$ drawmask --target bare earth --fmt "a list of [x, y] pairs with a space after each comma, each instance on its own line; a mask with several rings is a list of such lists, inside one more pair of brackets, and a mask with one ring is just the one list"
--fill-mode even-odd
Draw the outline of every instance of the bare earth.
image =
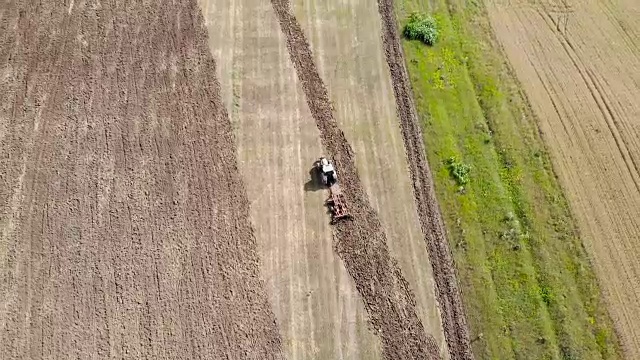
[[[0, 10], [0, 358], [241, 359], [343, 359], [469, 358], [466, 329], [448, 253], [432, 247], [446, 243], [429, 182], [417, 186], [419, 171], [428, 171], [420, 146], [410, 144], [422, 135], [409, 129], [401, 99], [411, 99], [405, 85], [392, 68], [403, 62], [401, 54], [387, 51], [397, 39], [382, 36], [381, 18], [389, 30], [389, 8], [378, 11], [375, 3], [299, 3], [293, 10], [287, 1], [210, 1], [109, 2], [70, 0], [64, 3], [3, 1]], [[321, 154], [335, 156], [354, 219], [331, 227], [323, 203], [328, 193], [308, 183], [310, 165]], [[296, 10], [313, 39], [310, 45], [295, 15]], [[338, 40], [356, 32], [357, 45]], [[337, 41], [324, 43], [321, 34]], [[426, 200], [416, 207], [413, 198]]]
[[260, 276], [257, 246], [249, 220], [249, 204], [237, 166], [233, 131], [221, 100], [200, 11], [195, 1], [129, 3], [81, 1], [62, 3], [2, 1], [0, 8], [0, 359], [112, 358], [117, 359], [219, 359], [223, 358], [282, 359], [282, 341]]
[[555, 168], [578, 220], [581, 233], [596, 269], [627, 359], [640, 359], [640, 122], [640, 4], [635, 0], [580, 0], [566, 1], [488, 0], [487, 5], [495, 32], [520, 80], [539, 119], [540, 127], [553, 158]]
[[415, 293], [418, 304], [416, 309], [423, 324], [437, 340], [443, 354], [448, 357], [448, 353], [441, 322], [441, 317], [434, 291], [434, 284], [431, 266], [414, 203], [408, 170], [389, 72], [385, 58], [381, 35], [381, 24], [377, 3], [369, 1], [355, 0], [345, 2], [317, 0], [313, 1], [302, 1], [298, 0], [293, 9], [309, 41], [320, 75], [325, 82], [335, 113], [336, 120], [355, 150], [357, 169], [372, 206], [379, 215], [387, 236], [391, 254], [398, 260], [400, 267]]
[[373, 330], [381, 337], [385, 359], [419, 359], [426, 358], [435, 359], [439, 357], [439, 351], [434, 339], [430, 334], [426, 334], [415, 308], [416, 303], [414, 294], [397, 263], [396, 259], [389, 253], [386, 234], [375, 211], [370, 204], [357, 171], [353, 150], [334, 118], [332, 104], [323, 81], [320, 76], [304, 33], [291, 11], [287, 0], [271, 0], [283, 33], [286, 37], [288, 51], [302, 85], [309, 108], [320, 133], [321, 140], [329, 155], [341, 170], [340, 186], [353, 218], [335, 225], [335, 247], [363, 299]]
[[287, 51], [286, 44], [270, 2], [266, 1], [216, 1], [200, 2], [209, 30], [211, 49], [215, 57], [223, 59], [219, 70], [223, 91], [236, 128], [240, 165], [250, 195], [252, 221], [255, 227], [269, 293], [284, 342], [284, 348], [288, 359], [380, 359], [380, 341], [369, 329], [363, 304], [347, 271], [333, 248], [332, 231], [323, 203], [327, 195], [324, 191], [305, 191], [304, 186], [310, 178], [309, 171], [313, 163], [324, 151], [321, 146], [319, 132], [313, 120]]
[[[326, 151], [320, 145], [320, 136], [288, 54], [286, 44], [274, 14], [260, 1], [230, 1], [200, 1], [209, 29], [211, 49], [214, 57], [223, 59], [219, 70], [223, 91], [239, 136], [239, 153], [252, 204], [252, 219], [256, 226], [261, 247], [272, 300], [282, 331], [287, 355], [292, 358], [370, 358], [380, 356], [380, 343], [366, 322], [371, 319], [371, 307], [363, 314], [363, 293], [359, 294], [345, 271], [346, 264], [337, 256], [322, 201], [327, 195], [326, 191], [304, 193], [303, 184], [309, 180], [308, 170], [315, 159]], [[338, 121], [356, 150], [357, 168], [372, 205], [379, 212], [391, 256], [398, 259], [399, 266], [417, 300], [416, 313], [429, 334], [437, 338], [441, 354], [448, 357], [440, 316], [436, 303], [429, 259], [415, 208], [388, 70], [382, 45], [377, 4], [354, 1], [338, 4], [331, 1], [296, 3], [294, 9], [311, 41], [314, 58], [327, 85]], [[403, 290], [390, 290], [389, 294], [401, 295]], [[346, 34], [355, 32], [355, 44]], [[344, 315], [356, 318], [345, 324]], [[344, 164], [339, 171], [350, 168]]]

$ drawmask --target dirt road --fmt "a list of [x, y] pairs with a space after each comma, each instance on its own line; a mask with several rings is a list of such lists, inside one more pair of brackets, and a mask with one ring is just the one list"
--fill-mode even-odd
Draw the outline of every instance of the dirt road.
[[0, 6], [0, 269], [0, 358], [116, 358], [121, 359], [282, 358], [282, 345], [275, 319], [261, 280], [256, 242], [249, 220], [249, 204], [237, 166], [232, 128], [220, 98], [213, 60], [209, 51], [199, 9], [194, 1], [170, 2], [73, 2], [60, 3], [4, 1]]
[[637, 1], [625, 0], [616, 2], [591, 0], [530, 2], [525, 0], [489, 0], [487, 4], [493, 27], [537, 115], [544, 138], [549, 147], [556, 172], [567, 193], [587, 249], [592, 258], [626, 355], [630, 359], [640, 358], [640, 251], [638, 244], [640, 233], [640, 129], [638, 122], [640, 115], [640, 74], [639, 29], [640, 8]]

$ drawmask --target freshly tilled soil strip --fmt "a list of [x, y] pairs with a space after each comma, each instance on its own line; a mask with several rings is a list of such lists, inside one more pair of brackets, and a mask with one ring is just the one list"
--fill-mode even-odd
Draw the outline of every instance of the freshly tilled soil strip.
[[435, 194], [431, 172], [425, 154], [422, 131], [417, 117], [410, 83], [405, 66], [394, 10], [393, 0], [377, 0], [382, 21], [382, 37], [387, 61], [389, 66], [399, 119], [410, 171], [418, 213], [428, 250], [435, 280], [437, 298], [440, 306], [443, 325], [448, 346], [452, 359], [473, 359], [469, 331], [460, 292], [457, 284], [455, 268], [446, 236], [446, 232]]
[[381, 338], [383, 346], [383, 355], [388, 359], [440, 359], [438, 346], [431, 335], [427, 335], [415, 309], [416, 303], [415, 298], [396, 261], [389, 252], [385, 233], [376, 213], [370, 204], [357, 173], [353, 152], [333, 116], [333, 111], [327, 91], [314, 63], [311, 51], [302, 30], [294, 16], [290, 12], [288, 0], [271, 0], [286, 39], [290, 56], [303, 87], [310, 110], [320, 131], [322, 141], [329, 154], [335, 158], [340, 174], [340, 186], [348, 201], [353, 220], [338, 223], [335, 230], [336, 240], [335, 246], [364, 301], [372, 326]]
[[195, 0], [178, 1], [70, 1], [67, 6], [55, 1], [5, 1], [0, 17], [0, 69], [9, 70], [0, 79], [0, 263], [0, 358], [7, 358], [230, 359], [283, 359], [281, 339], [260, 275], [257, 246], [249, 218], [249, 203], [236, 163], [236, 152], [231, 124], [220, 99], [219, 88], [200, 11]]

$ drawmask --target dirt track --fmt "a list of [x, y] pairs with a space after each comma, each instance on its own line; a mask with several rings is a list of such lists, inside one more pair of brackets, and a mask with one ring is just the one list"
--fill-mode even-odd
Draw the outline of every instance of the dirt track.
[[123, 3], [71, 1], [62, 6], [47, 2], [8, 2], [1, 3], [0, 22], [0, 237], [0, 358], [173, 358], [281, 358], [281, 339], [260, 278], [255, 238], [248, 220], [249, 204], [237, 169], [235, 147], [231, 125], [220, 99], [214, 63], [208, 49], [199, 9], [194, 1], [178, 2]]
[[332, 113], [332, 107], [326, 90], [317, 70], [308, 44], [301, 29], [294, 16], [290, 13], [289, 2], [281, 0], [272, 0], [273, 6], [287, 41], [290, 56], [303, 87], [311, 113], [318, 127], [323, 144], [331, 156], [335, 158], [336, 164], [341, 171], [341, 187], [348, 201], [354, 219], [336, 224], [336, 250], [343, 260], [346, 268], [351, 275], [364, 302], [372, 325], [382, 338], [384, 357], [390, 359], [439, 358], [439, 349], [433, 337], [426, 334], [415, 309], [415, 298], [396, 261], [390, 256], [386, 241], [386, 236], [377, 215], [369, 203], [357, 173], [353, 152], [343, 133], [338, 127]]
[[503, 47], [539, 120], [541, 132], [549, 148], [556, 171], [578, 221], [580, 232], [594, 265], [626, 356], [630, 359], [640, 359], [640, 250], [638, 246], [640, 223], [640, 128], [637, 123], [640, 116], [640, 75], [639, 28], [640, 8], [635, 0], [612, 1], [586, 0], [565, 1], [487, 0], [487, 7], [497, 38]]

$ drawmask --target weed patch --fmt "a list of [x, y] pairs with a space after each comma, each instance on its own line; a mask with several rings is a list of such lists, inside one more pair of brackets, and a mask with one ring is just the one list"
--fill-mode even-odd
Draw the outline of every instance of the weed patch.
[[[515, 80], [504, 63], [498, 45], [493, 43], [491, 28], [481, 1], [447, 0], [400, 0], [396, 3], [400, 18], [409, 17], [409, 24], [415, 25], [429, 12], [437, 24], [437, 40], [429, 48], [416, 41], [403, 40], [403, 45], [419, 118], [422, 123], [425, 145], [459, 278], [472, 338], [476, 339], [472, 345], [475, 357], [481, 359], [620, 359], [620, 349], [599, 293], [596, 281], [561, 189], [555, 177], [534, 117]], [[405, 39], [420, 39], [414, 27], [404, 26]], [[452, 179], [457, 183], [457, 189], [451, 186]]]
[[469, 181], [469, 174], [471, 170], [470, 166], [466, 164], [459, 162], [455, 157], [450, 157], [446, 162], [447, 167], [450, 175], [456, 182], [460, 186], [466, 185]]
[[403, 33], [406, 38], [410, 40], [419, 40], [432, 47], [436, 42], [438, 38], [438, 32], [436, 20], [433, 17], [415, 12], [410, 15], [409, 20], [404, 29]]

